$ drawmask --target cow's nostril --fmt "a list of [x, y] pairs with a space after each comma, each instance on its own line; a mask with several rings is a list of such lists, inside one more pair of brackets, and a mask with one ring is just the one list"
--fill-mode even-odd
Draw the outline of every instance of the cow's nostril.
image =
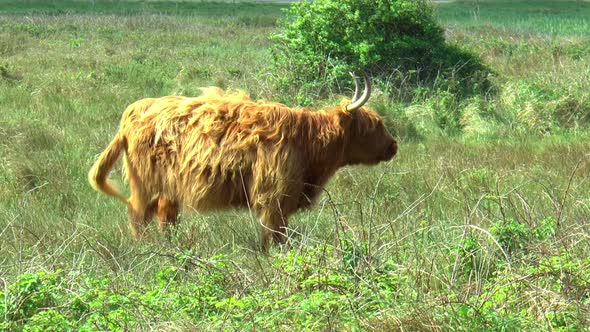
[[395, 141], [394, 140], [391, 146], [391, 151], [393, 157], [397, 152], [398, 147], [397, 146], [397, 142]]
[[393, 158], [397, 152], [397, 144], [394, 140], [389, 146], [388, 144], [384, 150], [382, 157], [382, 160], [389, 160]]

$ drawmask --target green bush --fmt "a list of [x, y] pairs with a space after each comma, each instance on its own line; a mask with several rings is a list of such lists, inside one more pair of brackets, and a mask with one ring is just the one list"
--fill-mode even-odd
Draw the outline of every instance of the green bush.
[[391, 90], [402, 82], [411, 82], [414, 86], [428, 83], [455, 93], [463, 93], [487, 88], [487, 71], [478, 58], [457, 46], [445, 43], [443, 30], [435, 20], [432, 9], [427, 1], [401, 0], [318, 0], [311, 2], [304, 1], [293, 4], [287, 13], [282, 32], [273, 36], [273, 71], [277, 77], [275, 83], [282, 96], [294, 99], [289, 101], [305, 104], [310, 103], [314, 97], [343, 90], [339, 83], [347, 82], [346, 88], [350, 86], [349, 71], [364, 70], [384, 83], [384, 90]]

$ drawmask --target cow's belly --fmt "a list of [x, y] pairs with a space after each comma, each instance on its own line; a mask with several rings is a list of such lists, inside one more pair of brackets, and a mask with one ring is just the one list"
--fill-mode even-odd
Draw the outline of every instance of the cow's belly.
[[202, 212], [220, 210], [231, 208], [236, 208], [249, 207], [249, 202], [248, 195], [246, 191], [247, 185], [241, 180], [232, 180], [230, 176], [227, 180], [222, 183], [195, 182], [185, 181], [184, 188], [166, 188], [170, 196], [181, 197], [182, 204], [187, 208]]

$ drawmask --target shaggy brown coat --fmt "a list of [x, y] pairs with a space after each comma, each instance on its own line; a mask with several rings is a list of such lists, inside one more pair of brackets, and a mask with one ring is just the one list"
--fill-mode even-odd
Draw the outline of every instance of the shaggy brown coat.
[[[208, 88], [200, 97], [192, 98], [175, 96], [143, 99], [129, 105], [122, 117], [119, 131], [89, 172], [89, 181], [95, 189], [116, 197], [128, 205], [131, 229], [135, 238], [140, 237], [155, 213], [159, 217], [161, 228], [176, 222], [181, 207], [203, 211], [223, 209], [231, 207], [247, 207], [256, 211], [263, 226], [263, 248], [271, 239], [282, 243], [289, 216], [299, 209], [311, 206], [318, 198], [325, 184], [338, 168], [352, 164], [373, 164], [391, 159], [397, 151], [396, 142], [384, 126], [382, 120], [375, 112], [363, 107], [354, 111], [346, 111], [345, 104], [329, 109], [315, 112], [307, 109], [292, 109], [281, 104], [261, 100], [254, 102], [245, 93], [227, 93], [217, 88]], [[130, 199], [125, 197], [106, 180], [110, 169], [123, 151], [125, 156], [124, 167], [131, 191]]]

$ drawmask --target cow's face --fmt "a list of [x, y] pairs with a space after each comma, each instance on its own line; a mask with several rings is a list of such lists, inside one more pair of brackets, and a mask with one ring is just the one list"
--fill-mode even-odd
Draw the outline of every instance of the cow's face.
[[383, 161], [388, 161], [392, 159], [397, 151], [397, 143], [391, 134], [386, 128], [380, 116], [375, 112], [366, 108], [361, 108], [350, 113], [349, 129], [348, 135], [349, 139], [344, 150], [345, 164], [358, 164], [373, 165]]

